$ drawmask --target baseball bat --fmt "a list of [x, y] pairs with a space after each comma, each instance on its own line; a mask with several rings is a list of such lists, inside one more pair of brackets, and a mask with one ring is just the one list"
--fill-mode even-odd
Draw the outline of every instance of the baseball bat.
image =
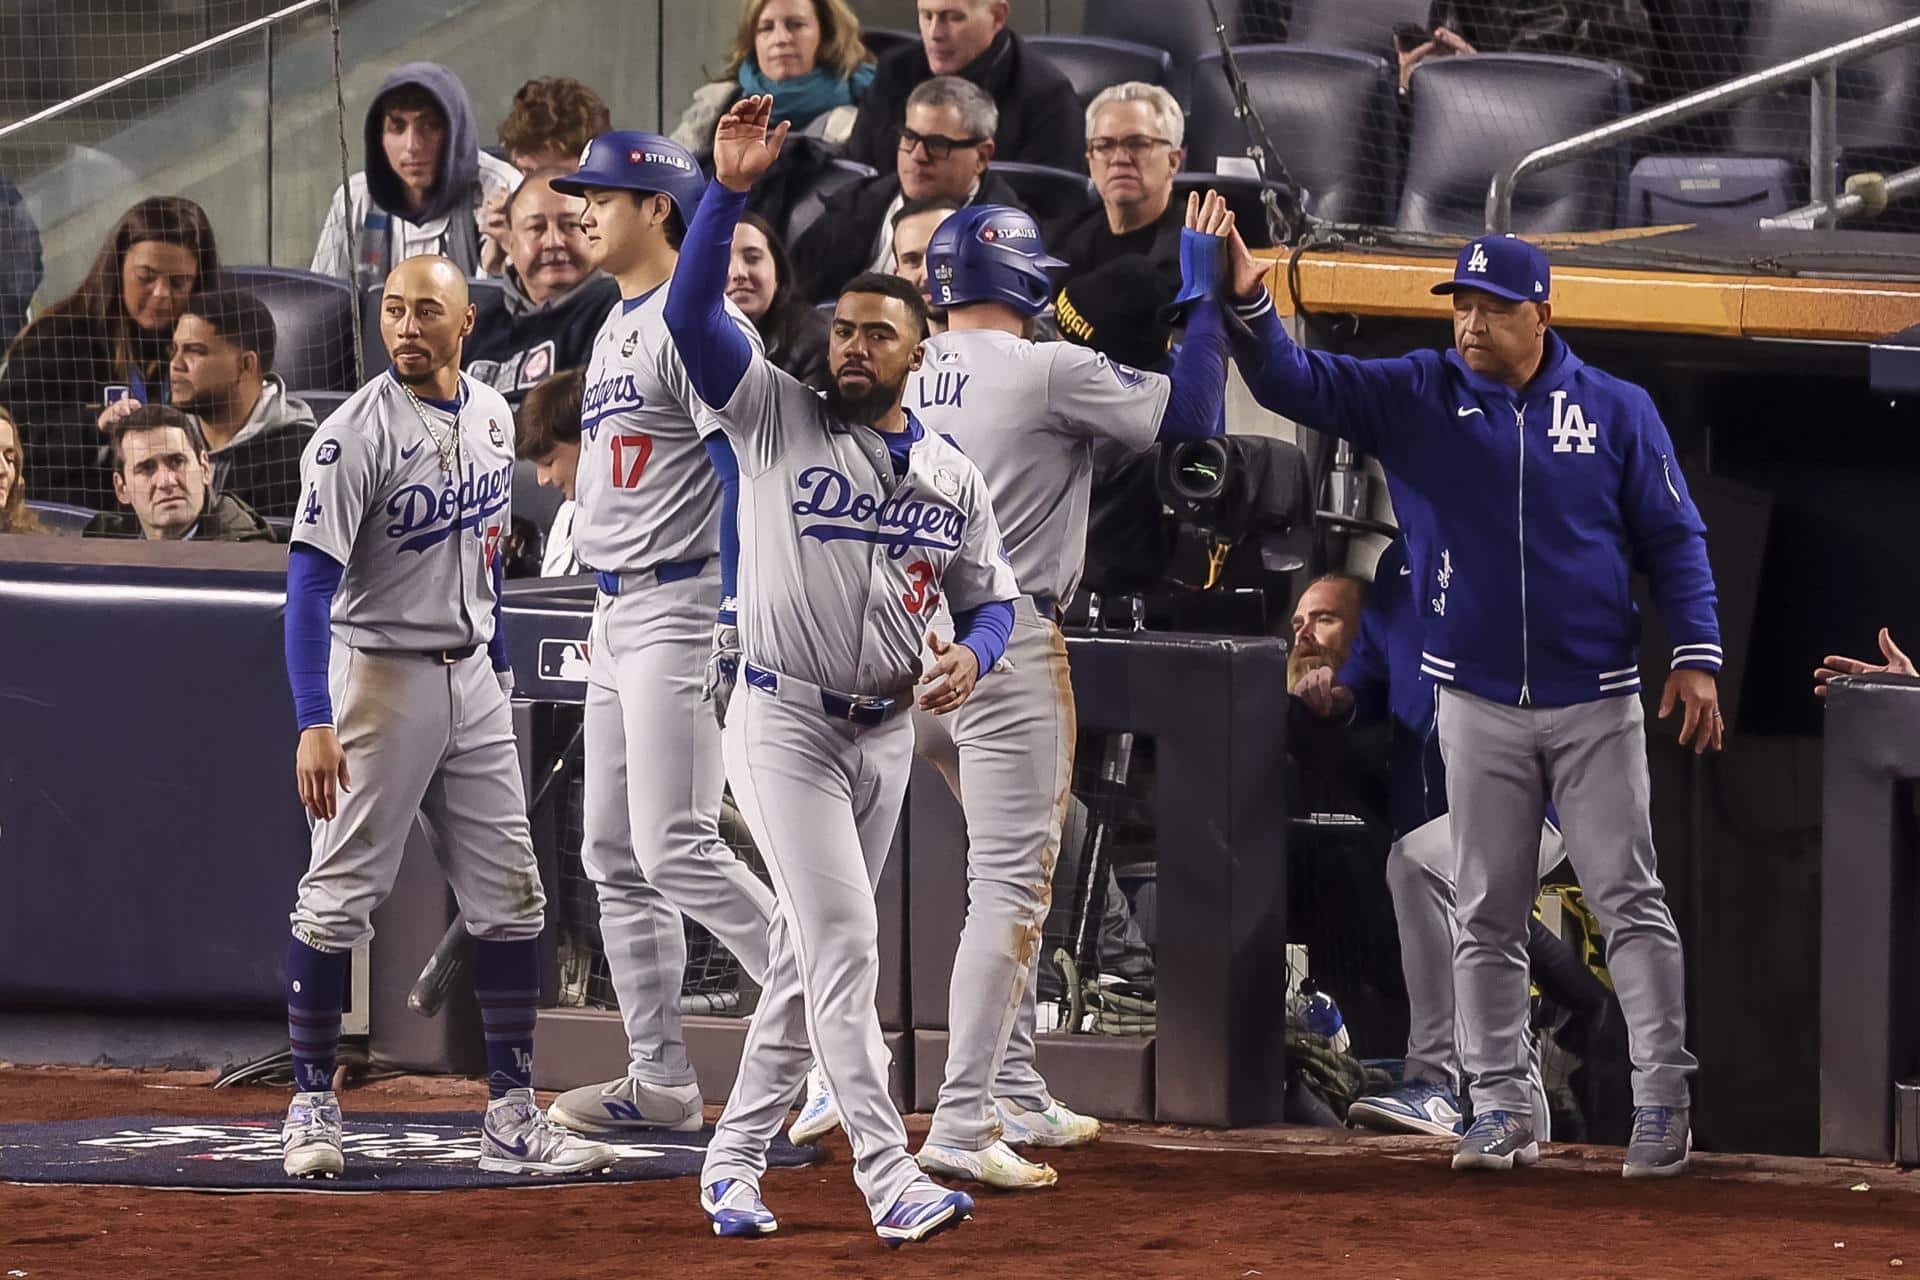
[[[1084, 984], [1097, 978], [1099, 937], [1103, 913], [1106, 866], [1112, 810], [1122, 797], [1129, 775], [1134, 736], [1130, 731], [1111, 735], [1105, 742], [1099, 776], [1100, 794], [1091, 810], [1087, 855], [1083, 862], [1075, 924], [1073, 955], [1075, 973], [1069, 978]], [[1078, 992], [1070, 992], [1070, 1007], [1079, 1008]], [[1079, 1031], [1077, 1018], [1069, 1031]]]
[[[464, 969], [468, 953], [463, 944], [466, 933], [464, 914], [457, 913], [409, 991], [406, 1002], [409, 1009], [425, 1018], [434, 1016], [443, 1008], [452, 983]], [[583, 740], [584, 719], [543, 777], [528, 808], [530, 814], [537, 813]]]

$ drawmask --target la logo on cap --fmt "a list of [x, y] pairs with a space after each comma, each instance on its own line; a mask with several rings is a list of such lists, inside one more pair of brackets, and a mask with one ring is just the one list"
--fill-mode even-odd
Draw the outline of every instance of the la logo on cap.
[[1489, 263], [1483, 247], [1480, 243], [1474, 243], [1467, 266], [1468, 272], [1483, 273], [1487, 271]]

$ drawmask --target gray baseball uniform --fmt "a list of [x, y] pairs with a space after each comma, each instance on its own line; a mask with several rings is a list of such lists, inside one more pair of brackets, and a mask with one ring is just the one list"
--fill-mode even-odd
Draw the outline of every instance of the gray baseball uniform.
[[675, 1086], [695, 1081], [684, 1043], [678, 1000], [687, 957], [681, 911], [707, 927], [757, 983], [765, 974], [773, 895], [720, 838], [718, 820], [724, 778], [718, 730], [700, 696], [719, 590], [716, 534], [721, 492], [694, 418], [699, 406], [661, 316], [666, 288], [615, 305], [595, 340], [584, 391], [574, 539], [577, 556], [601, 577], [589, 647], [582, 860], [596, 886], [608, 969], [628, 1034], [631, 1075], [652, 1085]]
[[915, 710], [916, 749], [939, 768], [965, 809], [968, 834], [969, 907], [951, 977], [948, 1064], [928, 1143], [978, 1151], [998, 1139], [995, 1095], [1029, 1111], [1044, 1111], [1053, 1103], [1033, 1058], [1034, 991], [1065, 812], [1070, 797], [1077, 723], [1066, 648], [1054, 614], [1076, 587], [1084, 563], [1093, 442], [1108, 437], [1139, 451], [1152, 446], [1170, 396], [1170, 379], [1109, 362], [1105, 356], [1067, 343], [1036, 344], [998, 330], [940, 334], [927, 342], [925, 364], [909, 384], [905, 402], [928, 426], [956, 440], [983, 473], [1022, 593], [1006, 655], [1010, 666], [982, 683], [966, 704], [944, 719]]
[[[512, 417], [498, 393], [463, 376], [457, 413], [414, 402], [390, 373], [370, 382], [330, 416], [309, 442], [300, 465], [306, 494], [294, 523], [293, 542], [314, 547], [345, 566], [333, 607], [329, 682], [337, 731], [353, 785], [339, 795], [335, 819], [313, 823], [311, 861], [291, 917], [295, 937], [325, 952], [350, 949], [371, 937], [370, 915], [391, 889], [414, 818], [424, 811], [437, 838], [436, 851], [473, 936], [504, 941], [538, 936], [545, 901], [532, 848], [510, 705], [484, 654], [494, 629], [493, 565], [509, 523]], [[422, 416], [458, 443], [450, 472]]]
[[886, 1085], [888, 1061], [876, 1012], [878, 928], [873, 896], [901, 809], [913, 741], [905, 701], [911, 697], [923, 632], [943, 592], [957, 612], [1018, 595], [981, 476], [964, 454], [915, 422], [904, 476], [897, 476], [880, 433], [834, 421], [820, 397], [756, 355], [720, 415], [740, 463], [742, 688], [731, 703], [724, 738], [728, 779], [779, 890], [767, 984], [749, 1033], [738, 1081], [709, 1149], [701, 1185], [732, 1177], [759, 1184], [767, 1148], [804, 1080], [812, 1045], [841, 1110], [855, 1156], [855, 1175], [876, 1224], [919, 1173]]

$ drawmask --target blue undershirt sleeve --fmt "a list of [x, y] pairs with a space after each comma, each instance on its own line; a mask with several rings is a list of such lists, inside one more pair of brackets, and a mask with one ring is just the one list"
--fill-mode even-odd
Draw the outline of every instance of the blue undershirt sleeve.
[[494, 632], [487, 646], [492, 667], [497, 673], [512, 670], [507, 648], [503, 617], [504, 556], [496, 554], [492, 568]]
[[334, 723], [328, 683], [331, 605], [342, 579], [345, 567], [312, 545], [297, 543], [290, 548], [284, 628], [284, 653], [290, 687], [294, 697], [297, 725], [300, 730]]
[[737, 575], [740, 542], [738, 528], [739, 474], [737, 458], [730, 443], [724, 434], [717, 433], [706, 438], [704, 443], [711, 463], [720, 480], [722, 497], [718, 535], [722, 598], [716, 619], [722, 626], [737, 626]]
[[1223, 434], [1225, 427], [1223, 410], [1226, 373], [1227, 341], [1219, 305], [1211, 298], [1203, 298], [1192, 308], [1185, 342], [1176, 357], [1170, 377], [1169, 399], [1156, 436], [1162, 442], [1206, 439]]
[[664, 317], [696, 394], [710, 407], [718, 410], [730, 402], [755, 353], [751, 344], [724, 309], [725, 287], [731, 259], [733, 231], [747, 203], [748, 193], [733, 191], [717, 182], [710, 183], [686, 232], [664, 307]]
[[1013, 609], [1011, 601], [994, 601], [954, 614], [956, 643], [963, 644], [973, 651], [977, 659], [980, 677], [984, 677], [1003, 656], [1010, 638], [1013, 621]]

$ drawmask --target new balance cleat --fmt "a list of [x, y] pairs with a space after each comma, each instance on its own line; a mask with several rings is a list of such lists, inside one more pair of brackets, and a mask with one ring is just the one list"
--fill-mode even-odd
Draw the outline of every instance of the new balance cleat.
[[336, 1095], [332, 1091], [296, 1093], [289, 1106], [282, 1128], [283, 1168], [289, 1177], [335, 1177], [343, 1171], [343, 1121]]
[[1347, 1118], [1350, 1125], [1382, 1132], [1418, 1134], [1440, 1137], [1462, 1137], [1464, 1130], [1463, 1119], [1456, 1094], [1446, 1086], [1426, 1081], [1409, 1081], [1384, 1092], [1359, 1098], [1350, 1105]]
[[1494, 1109], [1476, 1117], [1457, 1145], [1451, 1162], [1454, 1170], [1485, 1170], [1504, 1171], [1536, 1164], [1541, 1156], [1532, 1128], [1512, 1112]]
[[755, 1186], [739, 1179], [723, 1179], [701, 1190], [701, 1205], [716, 1236], [729, 1237], [756, 1238], [776, 1232], [778, 1224], [773, 1214], [765, 1207]]
[[910, 1184], [901, 1194], [876, 1226], [876, 1231], [882, 1241], [890, 1247], [921, 1242], [970, 1218], [974, 1207], [973, 1199], [964, 1192], [946, 1189], [923, 1177]]
[[1004, 1190], [1036, 1189], [1056, 1185], [1059, 1176], [1051, 1166], [1028, 1161], [1001, 1140], [983, 1149], [973, 1150], [925, 1143], [915, 1157], [919, 1167], [927, 1173], [971, 1181]]
[[584, 1086], [562, 1093], [551, 1105], [547, 1114], [554, 1123], [579, 1132], [637, 1129], [689, 1132], [699, 1130], [704, 1122], [702, 1093], [697, 1083], [680, 1086], [653, 1085], [628, 1076], [605, 1084]]
[[1079, 1114], [1058, 1101], [1050, 1099], [1048, 1107], [1041, 1111], [1027, 1111], [1006, 1100], [996, 1100], [996, 1108], [1002, 1127], [1001, 1140], [1013, 1146], [1035, 1146], [1053, 1148], [1070, 1148], [1093, 1142], [1099, 1135], [1102, 1126], [1097, 1119]]
[[841, 1116], [835, 1099], [823, 1071], [816, 1065], [808, 1072], [806, 1096], [798, 1116], [788, 1131], [788, 1140], [795, 1145], [808, 1145], [816, 1142], [841, 1125]]
[[515, 1089], [490, 1104], [483, 1119], [479, 1167], [486, 1172], [537, 1174], [581, 1174], [599, 1171], [613, 1164], [617, 1155], [611, 1146], [582, 1138], [553, 1123], [537, 1106], [531, 1089]]
[[1627, 1178], [1654, 1178], [1675, 1176], [1685, 1171], [1689, 1163], [1691, 1146], [1690, 1108], [1636, 1107], [1630, 1141], [1623, 1166], [1623, 1176]]

